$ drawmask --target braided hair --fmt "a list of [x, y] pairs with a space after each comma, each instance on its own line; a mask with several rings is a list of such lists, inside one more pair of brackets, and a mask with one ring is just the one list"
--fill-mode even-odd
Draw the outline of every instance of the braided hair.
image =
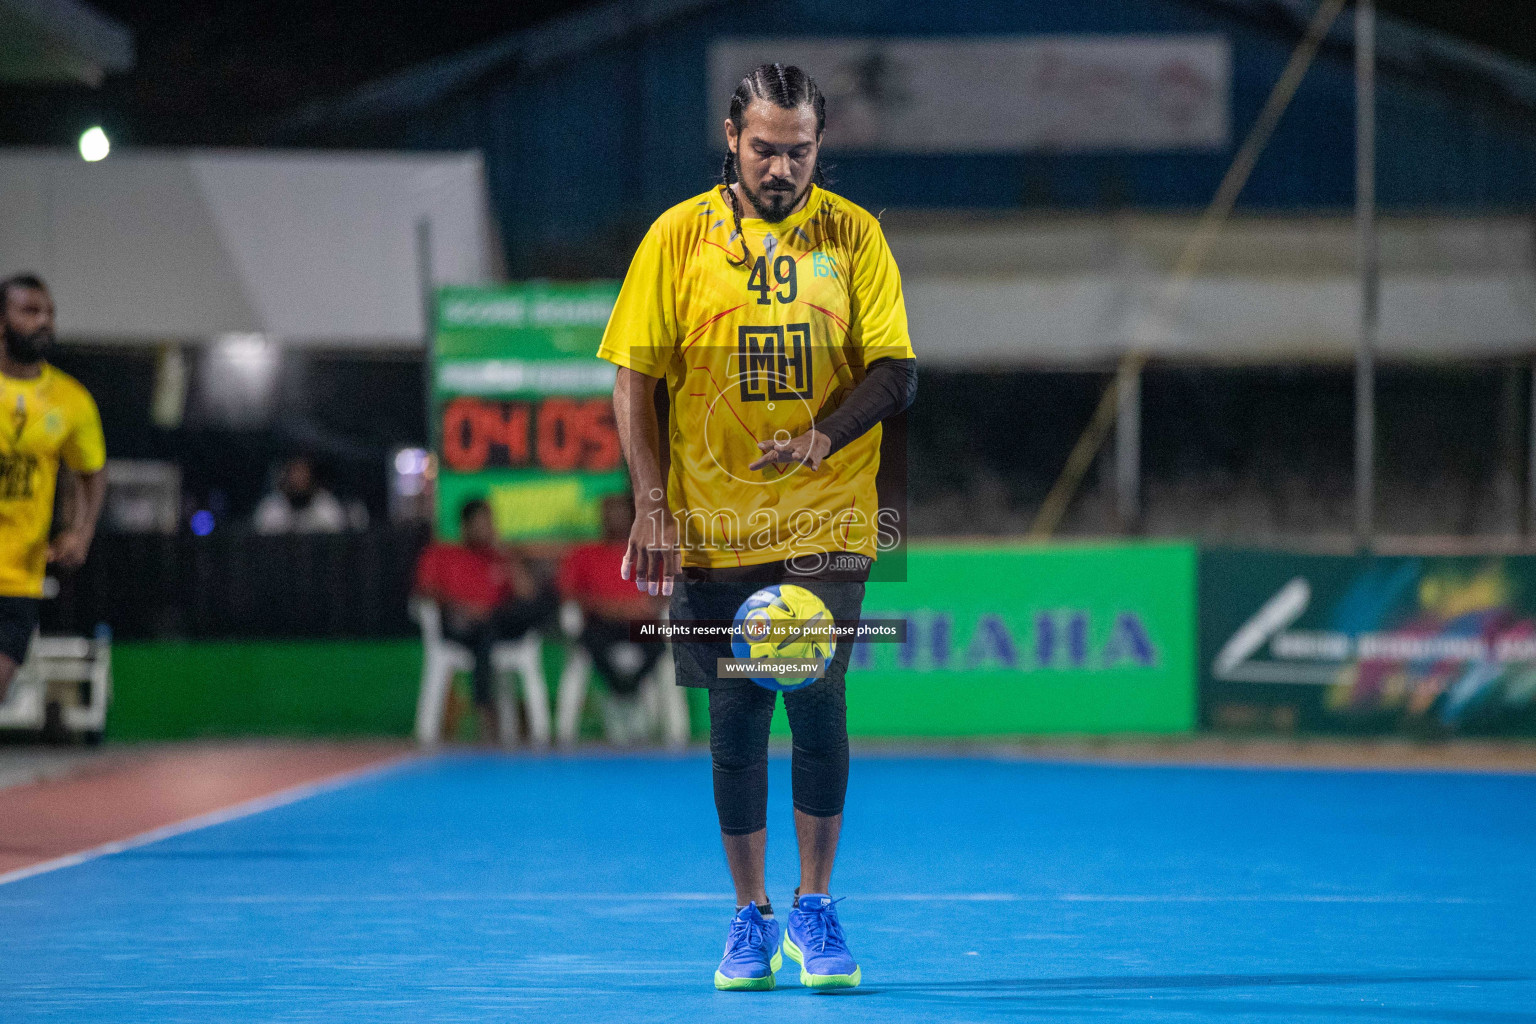
[[[745, 123], [745, 110], [754, 99], [764, 99], [782, 108], [791, 110], [809, 103], [815, 115], [817, 138], [821, 136], [825, 123], [825, 98], [813, 79], [797, 66], [773, 63], [758, 66], [742, 79], [732, 96], [729, 115], [740, 139]], [[732, 212], [736, 235], [742, 243], [742, 257], [739, 262], [732, 260], [732, 265], [745, 267], [750, 260], [750, 251], [742, 228], [740, 201], [731, 185], [739, 180], [738, 156], [727, 149], [722, 166], [721, 177]], [[819, 185], [825, 185], [825, 177], [819, 159], [812, 180]]]

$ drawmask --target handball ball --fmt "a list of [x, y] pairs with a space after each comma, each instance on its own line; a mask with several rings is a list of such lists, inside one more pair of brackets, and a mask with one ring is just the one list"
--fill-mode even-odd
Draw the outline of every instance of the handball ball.
[[[822, 599], [808, 589], [795, 585], [772, 585], [757, 591], [744, 601], [735, 615], [732, 648], [734, 657], [766, 661], [785, 659], [820, 661], [823, 673], [834, 657], [837, 640], [827, 631], [834, 618]], [[795, 691], [816, 681], [817, 676], [806, 677], [765, 675], [751, 680], [759, 686], [776, 691]]]

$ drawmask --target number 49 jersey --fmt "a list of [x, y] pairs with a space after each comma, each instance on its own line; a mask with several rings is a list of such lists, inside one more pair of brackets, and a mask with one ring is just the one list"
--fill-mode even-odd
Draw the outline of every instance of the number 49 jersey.
[[876, 218], [848, 200], [814, 186], [801, 209], [778, 224], [744, 217], [738, 234], [725, 190], [720, 187], [673, 207], [654, 222], [633, 259], [597, 355], [623, 367], [666, 380], [670, 398], [668, 503], [677, 520], [684, 566], [754, 565], [814, 552], [849, 551], [875, 557], [879, 520], [875, 482], [879, 466], [881, 429], [877, 426], [825, 460], [818, 472], [801, 465], [773, 465], [754, 471], [747, 467], [761, 455], [758, 442], [797, 437], [835, 410], [879, 358], [913, 358], [899, 272]]

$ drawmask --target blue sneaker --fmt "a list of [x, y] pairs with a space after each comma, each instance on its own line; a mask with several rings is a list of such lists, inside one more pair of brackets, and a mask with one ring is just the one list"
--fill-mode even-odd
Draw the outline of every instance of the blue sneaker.
[[783, 964], [779, 948], [780, 932], [778, 921], [762, 917], [754, 901], [737, 912], [732, 921], [723, 958], [715, 974], [715, 987], [719, 990], [772, 990], [775, 986], [774, 974]]
[[804, 987], [825, 989], [857, 987], [861, 981], [861, 972], [848, 949], [843, 932], [835, 911], [837, 901], [824, 894], [806, 894], [800, 896], [790, 914], [783, 942], [783, 951], [801, 967], [800, 980]]

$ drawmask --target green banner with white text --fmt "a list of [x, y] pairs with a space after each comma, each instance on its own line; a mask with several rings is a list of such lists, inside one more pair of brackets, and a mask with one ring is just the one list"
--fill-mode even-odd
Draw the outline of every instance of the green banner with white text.
[[1419, 737], [1536, 735], [1536, 556], [1356, 556], [1213, 548], [1201, 553], [1201, 702], [1203, 723], [1217, 729], [1291, 732], [1404, 734]]
[[500, 534], [509, 539], [574, 539], [595, 536], [599, 530], [598, 504], [603, 496], [628, 489], [610, 402], [615, 368], [594, 356], [618, 291], [617, 281], [577, 284], [528, 283], [489, 288], [446, 287], [438, 293], [431, 382], [433, 444], [438, 466], [436, 515], [438, 536], [457, 538], [460, 508], [472, 497], [488, 499]]

